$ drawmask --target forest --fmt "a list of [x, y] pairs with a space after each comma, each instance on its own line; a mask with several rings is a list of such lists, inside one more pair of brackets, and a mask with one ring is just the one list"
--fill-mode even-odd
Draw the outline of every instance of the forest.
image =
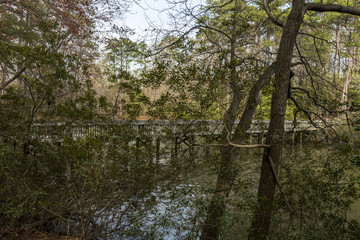
[[167, 28], [150, 21], [144, 36], [120, 22], [134, 5], [140, 5], [148, 0], [0, 0], [0, 239], [99, 239], [229, 240], [236, 239], [261, 240], [290, 239], [303, 240], [360, 239], [360, 2], [352, 0], [166, 0], [169, 8], [161, 10], [169, 16]]

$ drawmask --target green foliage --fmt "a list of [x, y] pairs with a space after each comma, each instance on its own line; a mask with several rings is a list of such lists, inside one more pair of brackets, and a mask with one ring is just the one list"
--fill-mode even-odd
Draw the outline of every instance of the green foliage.
[[266, 88], [265, 91], [263, 91], [258, 109], [255, 116], [258, 119], [270, 119], [270, 115], [271, 97], [271, 92], [270, 94]]
[[[170, 219], [165, 219], [161, 222], [156, 221], [152, 224], [140, 221], [143, 217], [148, 217], [151, 211], [158, 211], [154, 207], [164, 198], [179, 199], [190, 192], [178, 192], [172, 189], [172, 181], [177, 182], [176, 171], [155, 165], [154, 158], [154, 148], [147, 142], [152, 139], [145, 130], [139, 134], [132, 128], [126, 125], [109, 125], [103, 126], [104, 134], [95, 136], [91, 132], [83, 138], [76, 140], [69, 136], [61, 135], [67, 128], [74, 129], [73, 125], [64, 125], [62, 129], [58, 129], [58, 136], [53, 138], [51, 143], [38, 139], [32, 140], [30, 153], [24, 154], [21, 148], [16, 146], [12, 149], [12, 144], [1, 143], [0, 178], [2, 185], [0, 189], [1, 196], [0, 215], [1, 225], [5, 226], [9, 221], [20, 225], [40, 220], [41, 226], [47, 226], [48, 231], [79, 236], [88, 239], [103, 236], [110, 238], [121, 236], [149, 235], [149, 228], [153, 229], [159, 236], [166, 233], [161, 233], [156, 229], [168, 226]], [[176, 206], [189, 205], [190, 201], [184, 200]], [[175, 209], [168, 209], [169, 213], [174, 214]], [[60, 144], [55, 143], [60, 139], [64, 139]], [[141, 142], [146, 143], [143, 147]], [[159, 214], [159, 218], [164, 216]]]
[[[155, 119], [185, 120], [204, 119], [222, 120], [234, 96], [239, 100], [238, 118], [244, 108], [249, 90], [265, 69], [274, 60], [281, 29], [272, 25], [257, 1], [239, 1], [239, 9], [235, 10], [233, 1], [211, 0], [204, 6], [205, 14], [197, 19], [199, 29], [194, 36], [179, 37], [166, 35], [157, 47], [169, 46], [155, 56], [145, 58], [149, 47], [143, 42], [134, 42], [124, 37], [108, 40], [105, 49], [105, 58], [102, 65], [112, 97], [99, 96], [94, 89], [95, 70], [96, 46], [92, 35], [77, 33], [77, 26], [87, 33], [92, 31], [92, 23], [80, 21], [91, 12], [80, 14], [83, 1], [57, 1], [51, 6], [40, 0], [37, 5], [29, 1], [6, 1], [12, 7], [0, 9], [0, 63], [2, 71], [2, 84], [23, 69], [18, 77], [0, 91], [0, 228], [29, 225], [58, 233], [75, 235], [85, 239], [105, 238], [114, 239], [121, 237], [135, 238], [164, 239], [176, 229], [176, 234], [192, 239], [198, 238], [210, 189], [199, 189], [202, 182], [193, 184], [188, 181], [189, 168], [196, 163], [198, 168], [205, 162], [217, 171], [218, 155], [207, 155], [199, 148], [201, 161], [194, 156], [194, 143], [187, 139], [188, 129], [180, 129], [186, 134], [177, 140], [187, 145], [178, 158], [174, 158], [173, 135], [169, 129], [156, 136], [165, 138], [165, 148], [154, 144], [157, 140], [146, 128], [138, 132], [130, 125], [111, 124], [110, 119], [135, 119], [146, 116]], [[323, 148], [315, 146], [311, 153], [291, 152], [279, 165], [281, 180], [294, 212], [287, 212], [282, 195], [277, 196], [270, 239], [359, 239], [358, 221], [346, 218], [346, 213], [358, 196], [358, 177], [352, 172], [354, 167], [349, 159], [358, 162], [359, 154], [350, 149], [332, 150], [326, 155]], [[358, 58], [359, 25], [355, 18], [331, 14], [307, 13], [297, 47], [299, 58], [306, 66], [294, 65], [293, 95], [304, 109], [313, 116], [326, 116], [321, 104], [334, 112], [347, 103], [339, 101], [341, 92], [332, 90], [342, 88], [346, 73], [351, 74], [348, 96], [350, 110], [356, 111], [360, 104], [358, 91], [359, 79], [356, 63], [351, 70], [345, 65], [336, 71], [335, 58], [340, 58], [339, 62], [346, 63]], [[236, 236], [245, 236], [249, 217], [256, 205], [255, 180], [239, 176], [227, 204], [231, 207], [222, 219], [222, 238], [232, 239]], [[273, 87], [271, 82], [262, 91], [256, 119], [269, 119]], [[283, 22], [290, 10], [290, 1], [279, 0], [270, 2], [271, 12]], [[82, 137], [74, 136], [81, 126], [96, 121], [104, 121]], [[286, 118], [301, 117], [300, 109], [288, 100]], [[334, 45], [334, 28], [343, 33]], [[237, 167], [247, 173], [247, 167], [242, 159]], [[148, 89], [159, 90], [156, 96], [146, 95]], [[209, 186], [214, 185], [214, 176], [206, 172], [211, 178]], [[327, 1], [346, 5], [346, 1]], [[355, 129], [360, 130], [358, 118]], [[80, 22], [71, 22], [72, 17]], [[166, 203], [165, 209], [158, 209]]]
[[116, 90], [116, 94], [111, 112], [113, 119], [116, 117], [123, 119], [135, 119], [143, 112], [144, 108], [149, 102], [148, 98], [142, 93], [142, 80], [140, 79], [139, 68], [144, 66], [147, 61], [145, 57], [147, 45], [142, 42], [138, 43], [134, 42], [127, 38], [121, 38], [117, 39], [110, 39], [106, 46], [105, 71], [110, 87]]
[[[355, 173], [353, 167], [349, 160], [348, 149], [330, 149], [319, 146], [315, 149], [313, 148], [308, 152], [300, 153], [299, 150], [293, 150], [283, 163], [283, 167], [279, 178], [284, 179], [283, 186], [286, 189], [284, 193], [288, 198], [293, 212], [289, 214], [288, 209], [284, 208], [284, 198], [279, 194], [277, 199], [277, 203], [279, 207], [274, 214], [273, 230], [272, 233], [274, 238], [296, 238], [300, 237], [306, 239], [356, 239], [359, 235], [354, 226], [358, 224], [355, 220], [347, 219], [347, 212], [350, 211], [351, 204], [359, 198], [358, 188], [352, 177]], [[355, 224], [349, 224], [349, 220]]]

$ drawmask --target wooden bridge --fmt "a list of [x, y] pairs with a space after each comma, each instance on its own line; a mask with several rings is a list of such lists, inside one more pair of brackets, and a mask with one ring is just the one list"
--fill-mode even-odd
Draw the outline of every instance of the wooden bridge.
[[[109, 122], [69, 123], [36, 123], [32, 125], [32, 131], [33, 137], [41, 141], [62, 143], [65, 137], [69, 137], [74, 140], [84, 138], [88, 136], [108, 136], [116, 138], [128, 134], [129, 138], [127, 138], [128, 144], [140, 148], [145, 147], [154, 156], [154, 160], [158, 163], [160, 159], [173, 159], [178, 157], [180, 152], [187, 152], [191, 157], [196, 151], [193, 149], [197, 146], [204, 146], [205, 156], [209, 155], [209, 147], [214, 141], [220, 137], [223, 127], [222, 122], [213, 120], [201, 121], [197, 120], [193, 121], [151, 120], [153, 121], [139, 120], [132, 121], [124, 120], [119, 121]], [[293, 121], [285, 121], [285, 131], [292, 142], [302, 142], [304, 132], [310, 132], [318, 130], [308, 121], [298, 120], [295, 125]], [[253, 120], [250, 128], [248, 131], [248, 143], [264, 143], [264, 141], [269, 123], [269, 120]], [[238, 123], [239, 122], [235, 122], [235, 127]]]
[[[166, 135], [170, 135], [178, 137], [189, 135], [194, 136], [201, 136], [220, 135], [223, 128], [222, 122], [213, 120], [199, 121], [200, 120], [187, 121], [183, 120], [179, 121], [167, 120], [118, 120], [120, 121], [108, 122], [92, 122], [77, 124], [79, 123], [64, 123], [60, 122], [54, 123], [37, 123], [33, 124], [32, 128], [34, 136], [44, 139], [50, 139], [57, 136], [60, 137], [65, 135], [70, 136], [74, 139], [78, 139], [87, 136], [97, 136], [112, 133], [112, 130], [121, 127], [125, 127], [133, 131], [137, 134], [147, 134], [156, 137], [161, 137]], [[284, 127], [286, 132], [293, 132], [315, 131], [317, 130], [309, 121], [301, 120], [296, 121], [296, 124], [292, 121], [287, 120]], [[247, 133], [250, 134], [266, 134], [269, 123], [269, 120], [253, 120], [250, 128]], [[237, 122], [235, 122], [235, 126], [239, 123]]]

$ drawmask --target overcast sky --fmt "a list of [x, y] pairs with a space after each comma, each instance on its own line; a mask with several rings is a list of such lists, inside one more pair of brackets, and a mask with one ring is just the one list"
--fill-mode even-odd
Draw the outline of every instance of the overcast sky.
[[148, 24], [147, 20], [153, 21], [157, 23], [159, 23], [162, 21], [166, 21], [167, 19], [167, 13], [165, 12], [160, 12], [168, 8], [168, 6], [165, 0], [143, 0], [139, 5], [134, 3], [130, 10], [126, 15], [126, 22], [129, 27], [135, 29], [143, 31], [147, 28]]
[[138, 4], [133, 4], [133, 5], [126, 14], [124, 20], [125, 25], [130, 28], [134, 30], [135, 34], [130, 36], [134, 41], [145, 36], [150, 28], [149, 21], [158, 26], [165, 26], [168, 20], [166, 9], [168, 9], [168, 5], [165, 0], [143, 0]]
[[[124, 22], [125, 25], [134, 30], [135, 34], [129, 37], [133, 40], [137, 40], [141, 39], [146, 38], [146, 40], [150, 40], [152, 33], [150, 30], [153, 28], [149, 24], [149, 22], [155, 25], [156, 27], [169, 29], [171, 26], [168, 25], [171, 21], [169, 17], [169, 9], [174, 10], [172, 5], [168, 5], [167, 0], [141, 0], [139, 4], [134, 4], [125, 15]], [[188, 3], [189, 7], [190, 7], [205, 1], [206, 0], [189, 0]]]

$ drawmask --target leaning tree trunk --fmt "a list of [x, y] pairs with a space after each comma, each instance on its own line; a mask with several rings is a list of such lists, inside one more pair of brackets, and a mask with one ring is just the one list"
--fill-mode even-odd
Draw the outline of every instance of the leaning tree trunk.
[[[218, 239], [220, 234], [221, 220], [225, 211], [226, 205], [226, 199], [232, 188], [233, 183], [237, 173], [235, 166], [235, 162], [240, 154], [241, 149], [230, 146], [225, 146], [221, 148], [221, 156], [220, 169], [218, 175], [215, 192], [208, 208], [207, 215], [200, 240], [214, 240]], [[259, 102], [259, 97], [261, 89], [268, 83], [275, 70], [276, 63], [272, 63], [266, 70], [259, 78], [259, 79], [252, 87], [250, 91], [245, 109], [235, 130], [235, 133], [232, 139], [233, 143], [240, 144], [244, 142], [247, 130], [250, 128], [252, 119]], [[223, 143], [228, 145], [228, 136], [227, 136], [229, 129], [231, 130], [235, 120], [235, 115], [230, 113], [238, 109], [241, 100], [240, 95], [234, 95], [232, 101], [232, 102], [224, 119], [225, 128], [223, 132]]]
[[[233, 169], [231, 169], [232, 163], [232, 146], [225, 146], [220, 148], [221, 156], [221, 160], [214, 195], [208, 207], [206, 220], [205, 221], [201, 235], [200, 240], [218, 240], [220, 233], [220, 222], [225, 210], [225, 201], [230, 188], [233, 177], [235, 173]], [[224, 127], [222, 132], [221, 143], [226, 144], [229, 133], [231, 133], [241, 101], [241, 92], [237, 82], [236, 60], [235, 58], [236, 38], [237, 16], [238, 1], [235, 0], [234, 16], [232, 28], [232, 33], [230, 41], [231, 42], [230, 63], [230, 69], [231, 73], [229, 81], [232, 92], [232, 98], [229, 106], [224, 116], [223, 121]]]
[[275, 82], [274, 84], [275, 90], [272, 96], [271, 107], [271, 117], [268, 132], [268, 137], [266, 142], [271, 148], [265, 149], [262, 163], [258, 194], [258, 209], [255, 213], [249, 237], [249, 239], [259, 240], [266, 239], [270, 226], [271, 215], [276, 183], [274, 177], [272, 168], [270, 164], [271, 159], [275, 165], [279, 162], [282, 150], [282, 138], [284, 131], [284, 124], [288, 91], [290, 80], [290, 72], [292, 56], [297, 34], [302, 23], [305, 9], [305, 0], [293, 0], [292, 9], [289, 15], [283, 31], [278, 52], [277, 61], [277, 66], [275, 72]]

